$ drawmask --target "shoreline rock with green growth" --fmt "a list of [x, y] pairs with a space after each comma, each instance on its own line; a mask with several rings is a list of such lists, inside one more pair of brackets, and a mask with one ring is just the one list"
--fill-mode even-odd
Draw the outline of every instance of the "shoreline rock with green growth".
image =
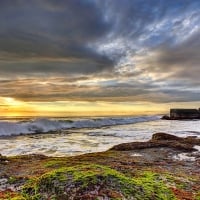
[[[200, 171], [200, 157], [194, 146], [200, 145], [199, 138], [190, 137], [186, 138], [181, 138], [171, 135], [163, 133], [158, 133], [153, 135], [151, 141], [140, 143], [127, 143], [118, 145], [105, 152], [87, 154], [73, 157], [50, 157], [39, 155], [30, 155], [10, 157], [3, 157], [0, 161], [0, 200], [6, 199], [9, 200], [85, 200], [136, 200], [171, 200], [175, 199], [186, 200], [200, 200], [200, 179], [199, 175]], [[182, 154], [196, 159], [187, 160], [175, 159], [175, 157]]]
[[108, 167], [105, 167], [101, 165], [93, 165], [89, 164], [87, 165], [80, 165], [72, 167], [58, 169], [51, 172], [43, 175], [39, 178], [30, 180], [23, 188], [22, 192], [23, 196], [27, 199], [39, 199], [43, 200], [48, 199], [56, 199], [60, 200], [67, 199], [71, 200], [80, 199], [121, 199], [125, 200], [144, 199], [167, 199], [171, 200], [175, 199], [175, 197], [170, 189], [168, 189], [159, 177], [159, 175], [154, 173], [149, 172], [145, 172], [139, 177], [135, 178], [131, 178], [126, 176], [119, 172]]

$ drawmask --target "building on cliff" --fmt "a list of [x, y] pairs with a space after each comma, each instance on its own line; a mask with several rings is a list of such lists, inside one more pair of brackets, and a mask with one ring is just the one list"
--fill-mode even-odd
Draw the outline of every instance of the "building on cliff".
[[200, 109], [170, 109], [170, 119], [200, 119]]

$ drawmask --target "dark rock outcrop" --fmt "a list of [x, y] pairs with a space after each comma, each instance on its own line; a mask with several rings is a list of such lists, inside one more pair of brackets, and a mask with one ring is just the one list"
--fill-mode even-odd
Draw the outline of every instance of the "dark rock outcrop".
[[197, 109], [170, 109], [170, 118], [173, 119], [200, 119], [200, 111]]
[[184, 139], [177, 136], [165, 133], [160, 132], [162, 133], [156, 133], [152, 135], [152, 140], [155, 140], [153, 141], [158, 140], [177, 140]]
[[200, 119], [200, 109], [170, 109], [170, 116], [165, 115], [160, 119], [171, 120], [179, 120], [194, 119]]
[[194, 145], [200, 145], [200, 138], [190, 137], [183, 138], [175, 136], [170, 134], [164, 133], [155, 133], [157, 134], [153, 134], [152, 139], [146, 142], [137, 142], [125, 143], [117, 145], [111, 148], [111, 150], [123, 151], [127, 151], [140, 149], [153, 148], [165, 147], [172, 148], [179, 150], [186, 151], [196, 151], [196, 148], [195, 150]]
[[168, 120], [170, 120], [170, 117], [166, 115], [165, 115], [161, 117], [161, 119]]
[[0, 153], [0, 163], [2, 161], [6, 161], [6, 157], [1, 155]]

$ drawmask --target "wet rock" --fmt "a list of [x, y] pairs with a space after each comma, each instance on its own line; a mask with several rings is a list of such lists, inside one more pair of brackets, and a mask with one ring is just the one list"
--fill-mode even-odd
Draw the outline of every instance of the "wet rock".
[[189, 136], [184, 138], [169, 134], [165, 133], [156, 133], [152, 135], [152, 137], [151, 141], [169, 140], [173, 140], [178, 142], [194, 145], [200, 145], [200, 138], [199, 138], [196, 136]]
[[7, 160], [5, 156], [2, 156], [0, 153], [0, 163], [2, 161], [6, 161]]
[[170, 120], [170, 117], [166, 115], [165, 115], [161, 117], [161, 119], [166, 120]]
[[182, 143], [174, 141], [150, 141], [148, 142], [139, 142], [125, 143], [117, 145], [111, 148], [110, 150], [125, 151], [136, 150], [140, 149], [153, 148], [161, 148], [163, 147], [174, 148], [178, 150], [190, 151], [194, 151], [197, 149], [193, 148], [193, 145], [187, 144]]
[[115, 146], [110, 149], [112, 150], [123, 151], [127, 151], [140, 149], [153, 148], [157, 148], [166, 147], [175, 149], [179, 150], [188, 151], [196, 151], [196, 148], [195, 150], [194, 145], [199, 145], [200, 143], [200, 139], [191, 137], [185, 138], [178, 137], [170, 134], [164, 133], [157, 133], [152, 136], [152, 139], [147, 142], [139, 142], [123, 143]]
[[156, 133], [152, 135], [152, 140], [181, 140], [184, 138], [177, 137], [177, 136], [165, 133]]

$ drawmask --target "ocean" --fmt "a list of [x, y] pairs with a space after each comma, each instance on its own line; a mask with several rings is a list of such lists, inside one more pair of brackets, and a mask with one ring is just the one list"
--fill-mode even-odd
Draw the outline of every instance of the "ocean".
[[117, 144], [136, 141], [148, 141], [155, 132], [163, 132], [185, 137], [186, 136], [195, 136], [200, 137], [200, 120], [184, 120], [180, 121], [174, 120], [160, 120], [161, 116], [155, 115], [151, 116], [107, 117], [83, 117], [69, 118], [71, 117], [54, 118], [50, 117], [46, 118], [32, 118], [28, 117], [20, 118], [0, 118], [0, 154], [6, 156], [10, 156], [30, 154], [43, 154], [49, 156], [72, 156], [87, 153], [105, 151]]

